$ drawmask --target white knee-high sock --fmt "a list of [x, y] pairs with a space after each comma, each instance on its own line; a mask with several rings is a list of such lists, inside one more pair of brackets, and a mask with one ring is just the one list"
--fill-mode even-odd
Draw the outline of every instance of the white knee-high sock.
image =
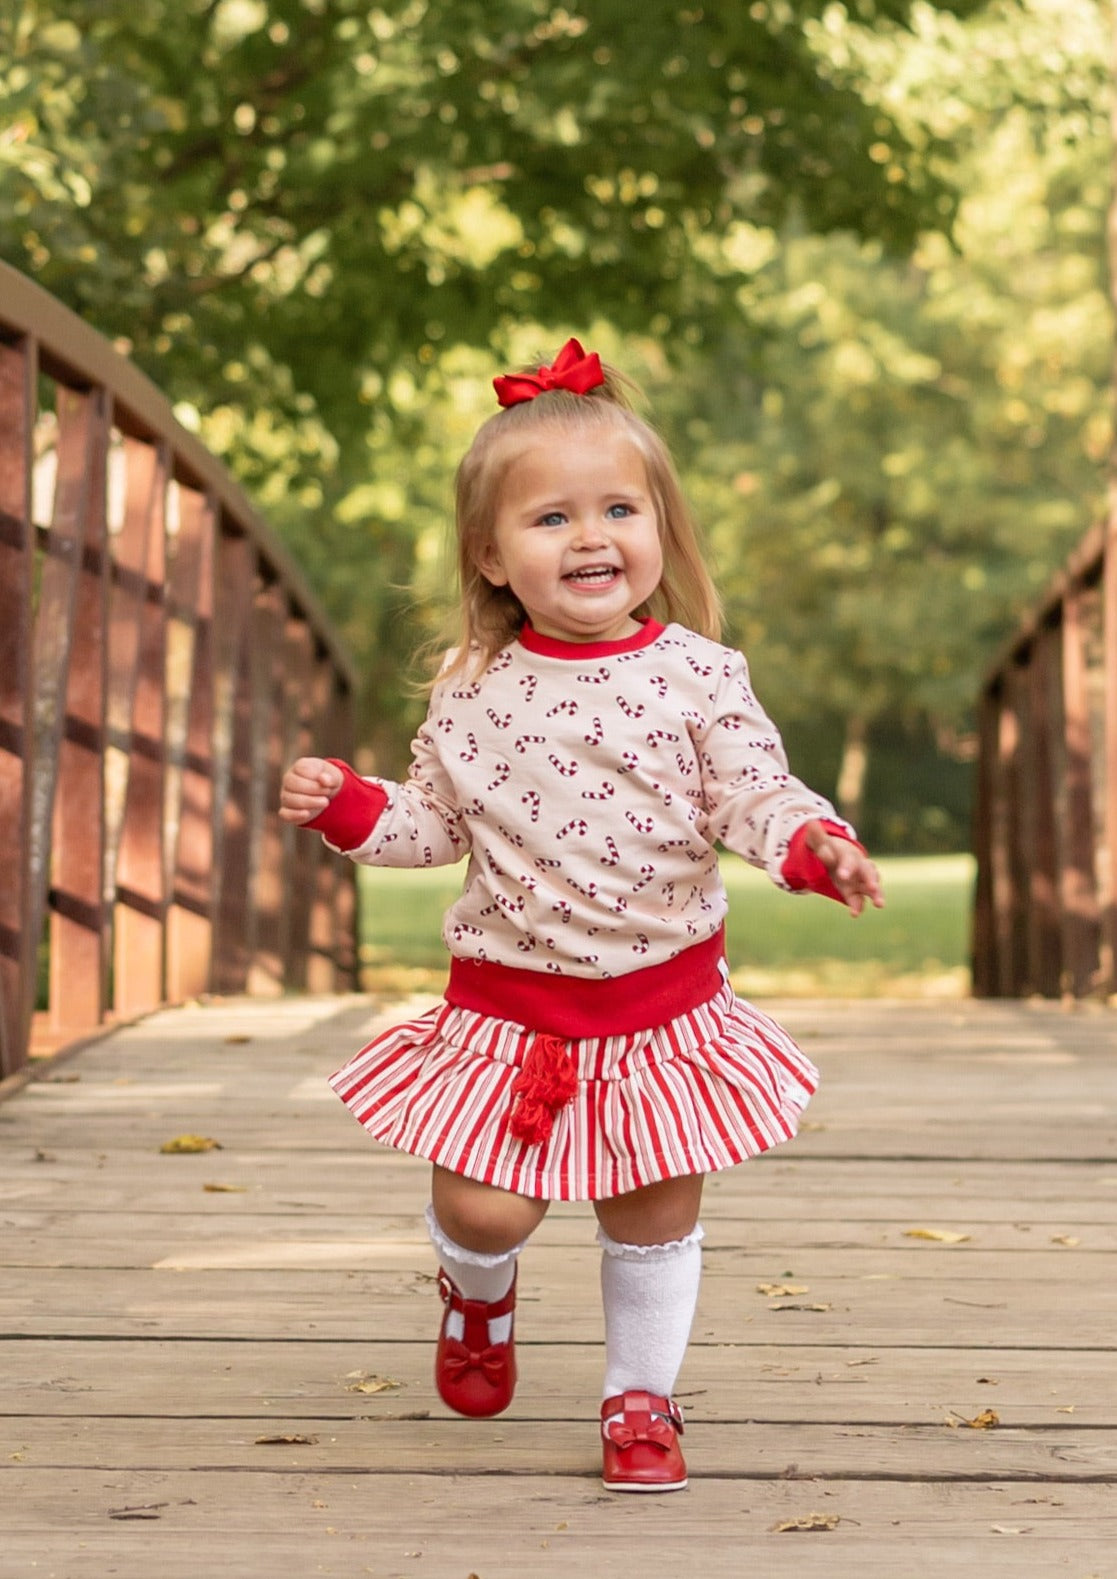
[[[466, 1299], [493, 1303], [500, 1300], [510, 1289], [515, 1275], [517, 1259], [523, 1247], [523, 1242], [507, 1251], [495, 1253], [476, 1252], [458, 1245], [446, 1235], [436, 1219], [432, 1205], [428, 1205], [425, 1215], [429, 1234], [443, 1268]], [[511, 1312], [506, 1315], [489, 1319], [489, 1341], [493, 1343], [506, 1342], [512, 1330], [513, 1317]], [[465, 1325], [461, 1311], [450, 1311], [447, 1320], [447, 1336], [460, 1340]]]
[[643, 1390], [670, 1397], [687, 1347], [699, 1289], [703, 1231], [699, 1225], [685, 1238], [659, 1245], [639, 1246], [615, 1242], [599, 1228], [597, 1238], [602, 1248], [601, 1277], [606, 1337], [606, 1370], [602, 1398], [609, 1398], [629, 1390]]

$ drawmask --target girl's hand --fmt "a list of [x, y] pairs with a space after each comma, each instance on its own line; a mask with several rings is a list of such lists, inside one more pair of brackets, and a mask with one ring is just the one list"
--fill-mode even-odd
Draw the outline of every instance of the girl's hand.
[[282, 782], [279, 815], [282, 821], [298, 825], [308, 822], [325, 810], [342, 785], [344, 777], [340, 769], [333, 763], [317, 757], [304, 757], [295, 761], [285, 774]]
[[806, 843], [826, 867], [831, 880], [854, 917], [861, 915], [867, 897], [876, 908], [883, 908], [885, 900], [877, 868], [864, 852], [848, 840], [828, 832], [820, 821], [812, 820], [807, 824]]

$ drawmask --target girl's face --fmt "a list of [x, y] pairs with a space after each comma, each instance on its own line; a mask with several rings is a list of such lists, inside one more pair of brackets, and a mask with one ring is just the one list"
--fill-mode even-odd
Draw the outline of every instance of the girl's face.
[[643, 457], [631, 439], [619, 429], [576, 435], [557, 428], [541, 434], [511, 462], [498, 496], [491, 539], [478, 563], [490, 583], [509, 587], [522, 604], [536, 632], [560, 640], [587, 642], [618, 640], [633, 634], [640, 628], [631, 613], [653, 594], [662, 576], [663, 562], [659, 531]]

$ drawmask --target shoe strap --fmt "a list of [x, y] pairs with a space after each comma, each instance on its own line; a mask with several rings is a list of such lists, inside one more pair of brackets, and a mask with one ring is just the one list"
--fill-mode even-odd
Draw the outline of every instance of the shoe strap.
[[636, 1390], [632, 1390], [605, 1400], [600, 1408], [603, 1422], [607, 1423], [614, 1418], [641, 1414], [661, 1416], [670, 1422], [681, 1436], [684, 1429], [684, 1419], [681, 1406], [672, 1398]]
[[514, 1310], [516, 1305], [516, 1286], [518, 1269], [506, 1294], [494, 1302], [467, 1299], [443, 1268], [439, 1267], [438, 1280], [440, 1298], [450, 1309], [461, 1312], [467, 1317], [474, 1315], [481, 1319], [487, 1320], [508, 1314]]

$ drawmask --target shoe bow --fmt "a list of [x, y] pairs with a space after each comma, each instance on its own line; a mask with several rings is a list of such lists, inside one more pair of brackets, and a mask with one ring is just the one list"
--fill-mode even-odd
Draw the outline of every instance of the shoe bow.
[[467, 1372], [479, 1370], [492, 1385], [499, 1385], [504, 1375], [507, 1363], [507, 1345], [491, 1345], [479, 1351], [469, 1349], [457, 1340], [447, 1340], [443, 1362], [444, 1373], [451, 1381], [459, 1381]]
[[619, 1449], [626, 1449], [639, 1442], [645, 1442], [669, 1452], [674, 1445], [676, 1433], [672, 1425], [659, 1416], [654, 1416], [646, 1423], [635, 1428], [622, 1418], [616, 1418], [606, 1423], [606, 1434]]

